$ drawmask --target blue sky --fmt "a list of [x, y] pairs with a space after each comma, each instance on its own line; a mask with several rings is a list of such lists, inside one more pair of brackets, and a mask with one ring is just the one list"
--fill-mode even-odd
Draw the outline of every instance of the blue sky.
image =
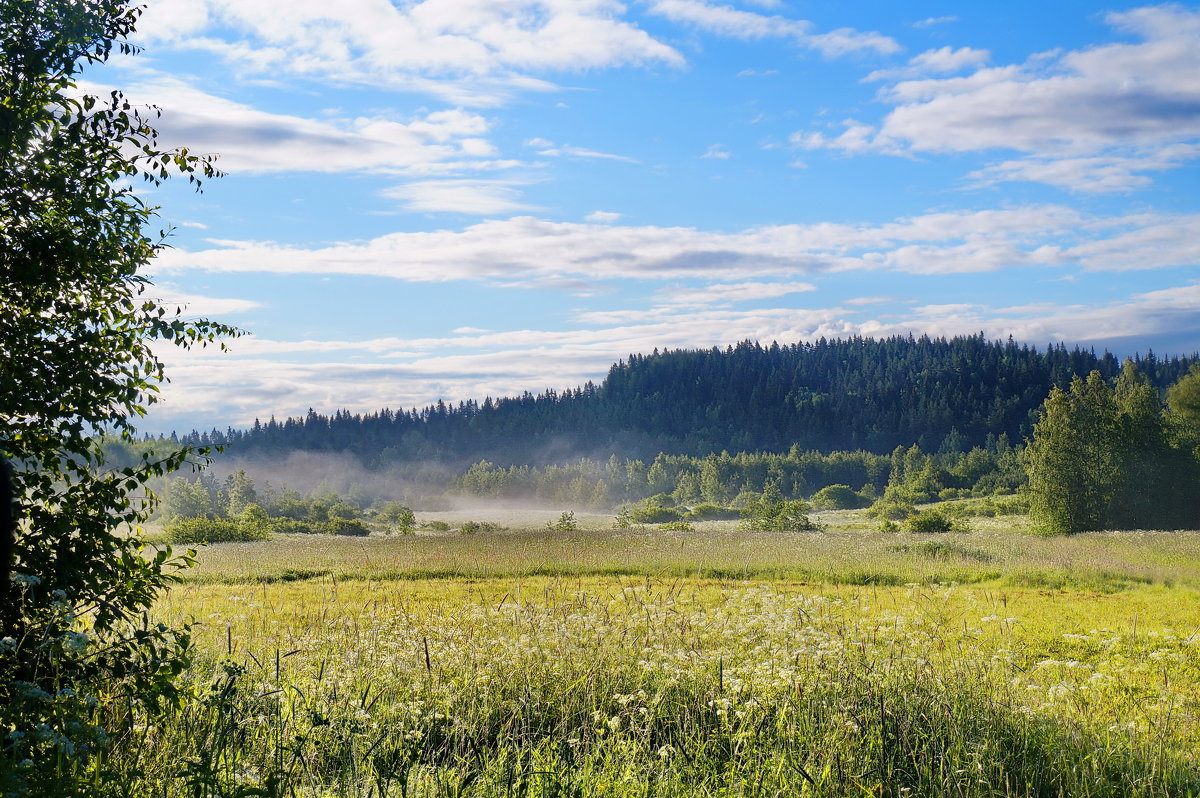
[[1038, 344], [1061, 341], [1120, 352], [1193, 353], [1200, 343], [1200, 6], [1080, 2], [927, 3], [665, 0], [338, 0], [152, 0], [138, 33], [145, 52], [84, 74], [88, 89], [122, 88], [133, 101], [160, 106], [162, 142], [216, 155], [227, 175], [196, 195], [180, 180], [150, 195], [176, 232], [152, 270], [158, 296], [250, 331], [225, 353], [163, 351], [172, 380], [144, 427], [153, 431], [248, 424], [256, 417], [413, 406], [579, 385], [630, 352], [854, 335], [979, 333]]

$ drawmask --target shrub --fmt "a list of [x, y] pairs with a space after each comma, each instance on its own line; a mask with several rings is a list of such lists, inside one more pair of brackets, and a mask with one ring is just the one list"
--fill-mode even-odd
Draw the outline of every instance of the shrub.
[[190, 544], [237, 542], [248, 542], [268, 539], [270, 535], [266, 528], [253, 524], [242, 524], [237, 521], [200, 518], [179, 520], [167, 526], [165, 532], [168, 540], [173, 543]]
[[283, 534], [316, 534], [325, 532], [319, 526], [308, 522], [300, 521], [289, 518], [275, 518], [271, 520], [271, 530], [276, 533]]
[[422, 528], [430, 531], [445, 532], [450, 530], [451, 526], [446, 522], [438, 520], [425, 522], [421, 526]]
[[363, 537], [369, 535], [371, 530], [363, 521], [355, 519], [333, 518], [323, 524], [322, 526], [326, 533], [334, 535]]
[[759, 496], [750, 498], [742, 510], [743, 528], [758, 531], [818, 531], [821, 527], [810, 519], [807, 514], [810, 508], [807, 502], [800, 500], [785, 500], [776, 486], [771, 485]]
[[493, 533], [501, 531], [502, 527], [496, 523], [484, 521], [467, 521], [460, 525], [459, 532], [466, 535], [488, 533]]
[[236, 520], [245, 533], [257, 536], [261, 539], [268, 538], [272, 528], [271, 519], [263, 508], [256, 503], [248, 503], [238, 515]]
[[939, 508], [928, 508], [915, 513], [904, 520], [904, 529], [911, 533], [942, 533], [954, 531], [966, 531], [962, 521], [952, 518]]
[[377, 515], [378, 520], [391, 526], [398, 531], [405, 533], [412, 532], [416, 526], [415, 516], [411, 508], [397, 501], [389, 501], [380, 508]]
[[659, 528], [663, 530], [678, 531], [694, 531], [694, 527], [688, 520], [678, 520], [664, 523]]
[[578, 530], [578, 525], [575, 519], [573, 511], [563, 511], [557, 521], [547, 523], [547, 531], [558, 532], [570, 532]]
[[905, 519], [914, 513], [915, 509], [912, 503], [907, 501], [886, 497], [876, 501], [868, 510], [867, 514], [872, 517], [896, 521]]
[[657, 524], [683, 520], [684, 512], [669, 505], [670, 497], [663, 495], [651, 497], [628, 507], [628, 519], [631, 524]]
[[733, 508], [723, 507], [719, 505], [710, 503], [705, 503], [694, 506], [685, 516], [686, 520], [698, 521], [715, 520], [730, 520], [740, 517], [740, 511]]
[[814, 509], [823, 510], [856, 509], [863, 506], [863, 497], [844, 484], [833, 484], [820, 489], [812, 497], [811, 503]]

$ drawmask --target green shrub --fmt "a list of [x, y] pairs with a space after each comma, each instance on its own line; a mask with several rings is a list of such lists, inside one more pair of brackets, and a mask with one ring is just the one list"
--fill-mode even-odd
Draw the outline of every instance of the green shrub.
[[366, 525], [363, 521], [355, 519], [337, 518], [333, 518], [323, 524], [322, 527], [326, 534], [361, 537], [368, 536], [371, 532], [370, 527]]
[[276, 533], [283, 534], [314, 534], [323, 533], [324, 531], [320, 526], [309, 522], [302, 521], [281, 517], [271, 519], [271, 530]]
[[880, 523], [877, 530], [882, 533], [897, 533], [901, 531], [901, 527], [893, 520], [886, 518], [884, 518]]
[[688, 520], [678, 520], [664, 523], [659, 528], [663, 530], [678, 531], [694, 531], [694, 527]]
[[905, 519], [915, 512], [915, 508], [911, 502], [886, 497], [878, 500], [867, 509], [867, 514], [872, 517], [896, 521]]
[[445, 532], [451, 529], [450, 523], [438, 520], [422, 523], [420, 528], [432, 531]]
[[503, 528], [498, 524], [486, 521], [467, 521], [460, 525], [459, 532], [467, 535], [499, 532]]
[[242, 524], [237, 521], [199, 518], [177, 520], [165, 528], [165, 533], [170, 542], [180, 544], [192, 544], [238, 542], [248, 542], [268, 539], [270, 535], [266, 528], [253, 524]]
[[379, 521], [386, 524], [403, 533], [409, 533], [415, 530], [416, 524], [415, 516], [411, 508], [397, 501], [389, 501], [380, 508], [376, 516]]
[[748, 499], [741, 512], [743, 517], [742, 527], [749, 530], [760, 531], [817, 531], [822, 528], [807, 516], [810, 509], [808, 503], [801, 500], [785, 500], [776, 486], [772, 484], [759, 495]]
[[547, 530], [554, 532], [572, 532], [578, 530], [578, 525], [575, 519], [573, 511], [563, 511], [557, 521], [547, 523]]
[[682, 520], [685, 516], [682, 512], [675, 508], [656, 506], [634, 507], [630, 513], [631, 520], [636, 523], [651, 523], [656, 524]]
[[863, 497], [844, 484], [833, 484], [820, 489], [812, 497], [811, 502], [813, 509], [820, 510], [856, 509], [864, 506]]
[[739, 518], [741, 514], [738, 509], [726, 507], [711, 503], [702, 503], [692, 508], [685, 516], [685, 520], [696, 521], [719, 520], [730, 520]]
[[966, 531], [962, 521], [953, 518], [939, 508], [929, 508], [918, 511], [903, 521], [905, 531], [912, 533], [942, 533], [956, 531]]

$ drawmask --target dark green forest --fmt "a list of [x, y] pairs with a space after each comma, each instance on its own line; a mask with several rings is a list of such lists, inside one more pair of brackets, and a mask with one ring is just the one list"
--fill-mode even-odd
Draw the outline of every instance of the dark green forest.
[[[198, 445], [224, 444], [234, 456], [261, 456], [299, 450], [351, 453], [370, 467], [382, 468], [416, 461], [462, 465], [484, 460], [510, 465], [548, 465], [585, 457], [606, 461], [611, 455], [652, 460], [660, 453], [700, 457], [721, 452], [862, 451], [885, 454], [913, 444], [928, 452], [965, 452], [974, 447], [992, 448], [1002, 435], [1016, 444], [1030, 436], [1037, 412], [1051, 390], [1096, 370], [1106, 379], [1116, 378], [1122, 365], [1114, 355], [1054, 344], [1044, 349], [1011, 341], [988, 341], [982, 334], [951, 339], [922, 337], [854, 338], [768, 346], [748, 341], [724, 349], [657, 351], [615, 363], [601, 384], [513, 397], [359, 414], [339, 410], [330, 417], [311, 410], [305, 417], [256, 421], [251, 429], [189, 433], [183, 442]], [[1133, 362], [1159, 392], [1183, 376], [1198, 357], [1159, 358], [1147, 353]]]

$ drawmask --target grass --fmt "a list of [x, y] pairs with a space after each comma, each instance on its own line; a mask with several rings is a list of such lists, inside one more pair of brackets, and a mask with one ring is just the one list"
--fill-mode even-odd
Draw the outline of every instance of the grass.
[[982, 519], [969, 534], [917, 536], [874, 534], [859, 512], [824, 513], [825, 533], [742, 533], [721, 522], [699, 523], [695, 532], [616, 531], [582, 518], [584, 531], [551, 534], [513, 517], [488, 517], [513, 532], [364, 539], [300, 538], [207, 547], [195, 575], [168, 595], [159, 610], [171, 620], [193, 617], [199, 657], [184, 679], [190, 699], [167, 723], [141, 729], [142, 739], [124, 747], [131, 794], [351, 796], [791, 796], [1200, 796], [1200, 534], [1109, 533], [1068, 538], [1030, 537], [1015, 518]]

